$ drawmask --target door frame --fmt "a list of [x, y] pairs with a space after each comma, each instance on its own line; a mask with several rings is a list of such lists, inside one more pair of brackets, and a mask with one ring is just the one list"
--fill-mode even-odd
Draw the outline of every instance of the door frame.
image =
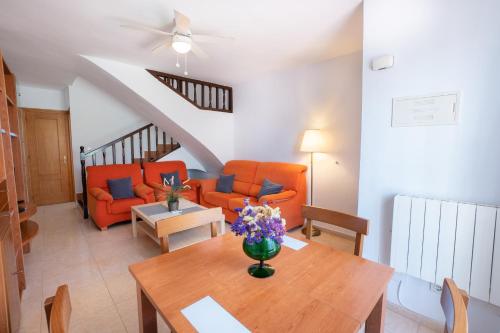
[[[68, 154], [68, 161], [67, 165], [68, 171], [70, 196], [68, 202], [74, 202], [76, 197], [75, 192], [74, 169], [73, 161], [72, 140], [71, 126], [70, 115], [70, 109], [66, 110], [57, 110], [34, 108], [23, 108], [23, 114], [22, 125], [25, 131], [24, 145], [24, 149], [28, 158], [28, 164], [27, 168], [30, 169], [30, 163], [29, 150], [27, 136], [28, 128], [27, 123], [28, 113], [55, 113], [62, 114], [66, 115], [66, 124], [68, 131], [68, 136], [66, 144], [68, 146], [66, 147]], [[30, 176], [30, 185], [32, 189], [33, 187], [31, 181], [32, 174]]]

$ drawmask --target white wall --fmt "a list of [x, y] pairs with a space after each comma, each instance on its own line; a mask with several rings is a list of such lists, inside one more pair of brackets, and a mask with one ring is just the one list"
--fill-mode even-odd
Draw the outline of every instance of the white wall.
[[50, 88], [45, 88], [19, 84], [17, 86], [17, 101], [18, 107], [25, 108], [33, 108], [55, 110], [68, 110], [69, 106], [69, 96], [67, 88], [60, 89]]
[[361, 68], [362, 54], [358, 53], [340, 57], [324, 62], [268, 75], [257, 80], [238, 85], [234, 88], [235, 98], [235, 158], [265, 161], [281, 161], [301, 163], [309, 166], [309, 154], [300, 152], [299, 149], [304, 130], [310, 128], [318, 128], [323, 130], [328, 142], [326, 153], [316, 154], [314, 164], [314, 201], [316, 205], [352, 213], [356, 212], [358, 181], [361, 107]]
[[[398, 193], [497, 205], [500, 204], [500, 154], [498, 147], [498, 130], [500, 123], [500, 67], [497, 63], [500, 56], [500, 21], [498, 17], [500, 2], [491, 0], [470, 1], [466, 0], [366, 0], [364, 5], [363, 105], [359, 199], [359, 215], [371, 219], [371, 230], [365, 244], [364, 256], [389, 263], [393, 196]], [[391, 98], [460, 90], [462, 96], [459, 126], [391, 128]], [[405, 304], [429, 316], [441, 317], [437, 295], [430, 292], [428, 286], [419, 285], [419, 281], [404, 281], [400, 295], [405, 299]], [[473, 301], [471, 311], [471, 332], [499, 332], [500, 322], [499, 309]], [[395, 65], [392, 69], [376, 72], [369, 70], [370, 59], [383, 54], [395, 55]]]

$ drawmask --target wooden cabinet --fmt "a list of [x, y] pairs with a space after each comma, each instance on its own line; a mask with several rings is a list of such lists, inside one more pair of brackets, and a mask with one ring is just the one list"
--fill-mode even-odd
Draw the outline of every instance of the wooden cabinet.
[[16, 258], [14, 251], [14, 245], [11, 231], [8, 223], [3, 223], [9, 218], [8, 214], [0, 218], [0, 305], [0, 332], [16, 332], [19, 330], [20, 322], [20, 303], [18, 281], [17, 277], [19, 273], [17, 269]]
[[36, 211], [30, 208], [29, 196], [25, 184], [25, 163], [23, 159], [21, 137], [21, 128], [19, 120], [19, 111], [16, 106], [15, 78], [6, 65], [0, 52], [0, 125], [2, 132], [0, 139], [0, 332], [18, 332], [20, 324], [20, 297], [25, 287], [24, 258], [23, 253], [22, 230], [33, 233], [33, 224], [21, 228], [22, 221], [27, 221], [28, 217]]

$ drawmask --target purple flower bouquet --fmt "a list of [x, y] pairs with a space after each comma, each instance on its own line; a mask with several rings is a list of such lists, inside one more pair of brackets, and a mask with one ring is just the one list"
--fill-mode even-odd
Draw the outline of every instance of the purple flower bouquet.
[[243, 249], [246, 255], [255, 260], [259, 260], [258, 264], [251, 265], [248, 269], [249, 274], [255, 277], [262, 278], [268, 277], [274, 274], [274, 268], [267, 264], [264, 264], [264, 260], [270, 259], [276, 256], [281, 250], [281, 244], [286, 231], [285, 227], [286, 223], [280, 216], [280, 209], [271, 207], [267, 205], [261, 206], [251, 206], [248, 199], [245, 199], [245, 207], [238, 210], [239, 216], [230, 229], [238, 236], [244, 236]]
[[237, 209], [239, 216], [230, 228], [237, 236], [245, 236], [246, 243], [250, 245], [261, 242], [265, 238], [269, 238], [275, 241], [280, 245], [283, 241], [282, 237], [285, 235], [286, 220], [280, 217], [280, 208], [273, 208], [265, 204], [262, 206], [251, 206], [249, 203], [249, 199], [244, 199], [245, 207]]

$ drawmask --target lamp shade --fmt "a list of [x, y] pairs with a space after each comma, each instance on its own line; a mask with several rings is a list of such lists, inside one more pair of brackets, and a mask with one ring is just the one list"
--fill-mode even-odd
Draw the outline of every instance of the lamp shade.
[[315, 129], [310, 129], [305, 131], [304, 135], [300, 149], [300, 151], [305, 152], [321, 152], [324, 148], [324, 139], [322, 135], [321, 130]]

